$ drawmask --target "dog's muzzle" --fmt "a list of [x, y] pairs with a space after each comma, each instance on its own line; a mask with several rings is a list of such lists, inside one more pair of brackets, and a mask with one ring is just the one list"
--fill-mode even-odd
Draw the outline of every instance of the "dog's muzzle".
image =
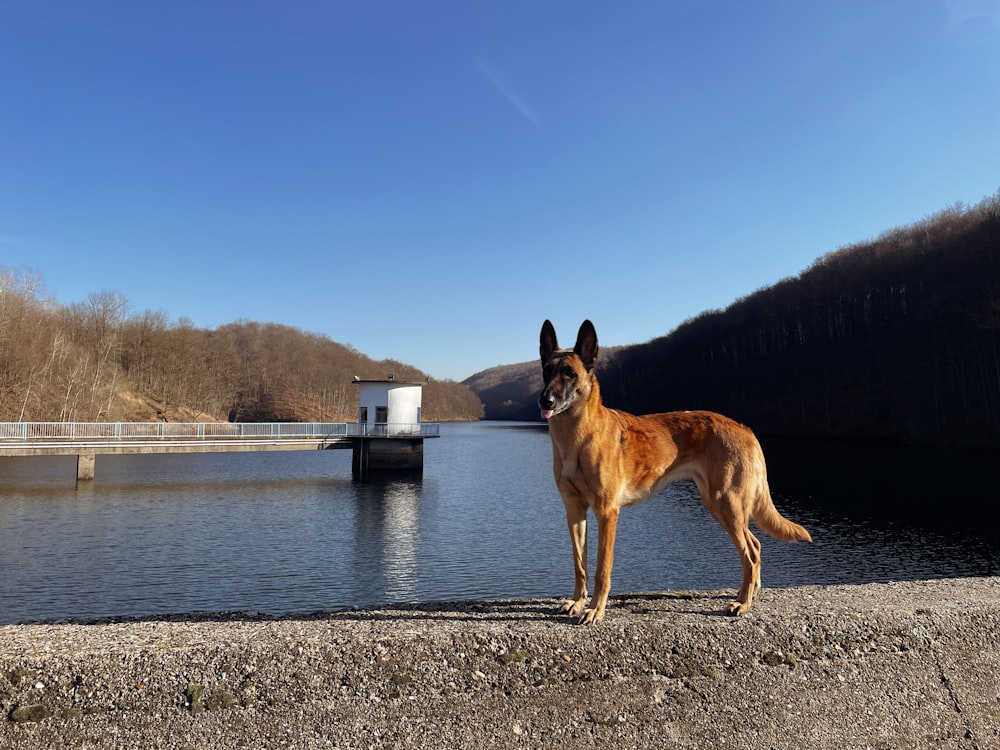
[[554, 414], [554, 408], [555, 404], [552, 398], [543, 392], [538, 401], [541, 417], [546, 420], [550, 419]]

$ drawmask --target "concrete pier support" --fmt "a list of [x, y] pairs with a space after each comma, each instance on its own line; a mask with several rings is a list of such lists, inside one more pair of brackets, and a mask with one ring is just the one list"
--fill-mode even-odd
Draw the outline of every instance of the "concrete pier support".
[[372, 470], [411, 470], [423, 468], [423, 438], [407, 439], [382, 439], [360, 438], [353, 441], [352, 474], [355, 479], [365, 479]]
[[77, 480], [93, 480], [95, 475], [96, 454], [79, 454], [77, 457]]
[[370, 439], [359, 439], [352, 440], [352, 475], [354, 479], [362, 479], [366, 477], [368, 473], [369, 463], [369, 451]]

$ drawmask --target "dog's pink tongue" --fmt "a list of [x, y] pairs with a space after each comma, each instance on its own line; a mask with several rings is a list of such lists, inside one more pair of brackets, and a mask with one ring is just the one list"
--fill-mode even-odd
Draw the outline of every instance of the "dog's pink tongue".
[[553, 410], [547, 409], [540, 409], [541, 417], [546, 420], [550, 419], [554, 414]]

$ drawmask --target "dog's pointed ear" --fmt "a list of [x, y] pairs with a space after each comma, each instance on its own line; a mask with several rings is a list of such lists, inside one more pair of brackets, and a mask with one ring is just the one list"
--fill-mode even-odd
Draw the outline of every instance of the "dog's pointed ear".
[[558, 344], [555, 330], [553, 325], [547, 318], [542, 325], [540, 336], [540, 345], [539, 349], [541, 361], [543, 365], [548, 361], [551, 356], [558, 348]]
[[596, 331], [591, 321], [588, 319], [581, 324], [578, 334], [574, 351], [580, 358], [588, 371], [592, 370], [596, 361], [599, 351], [597, 336]]

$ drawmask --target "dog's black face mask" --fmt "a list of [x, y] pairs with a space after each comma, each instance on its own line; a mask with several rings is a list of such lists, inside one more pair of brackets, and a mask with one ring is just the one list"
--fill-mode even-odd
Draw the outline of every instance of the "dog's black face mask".
[[588, 319], [581, 325], [574, 351], [559, 350], [555, 331], [550, 321], [546, 320], [542, 327], [540, 335], [540, 354], [543, 370], [544, 387], [539, 399], [540, 415], [547, 420], [570, 407], [576, 400], [581, 391], [589, 387], [590, 376], [598, 352], [597, 337], [593, 326]]
[[542, 418], [547, 420], [571, 406], [577, 397], [580, 378], [579, 373], [570, 360], [576, 359], [576, 355], [570, 352], [560, 352], [550, 357], [548, 362], [543, 365], [544, 388], [539, 398], [539, 407]]

